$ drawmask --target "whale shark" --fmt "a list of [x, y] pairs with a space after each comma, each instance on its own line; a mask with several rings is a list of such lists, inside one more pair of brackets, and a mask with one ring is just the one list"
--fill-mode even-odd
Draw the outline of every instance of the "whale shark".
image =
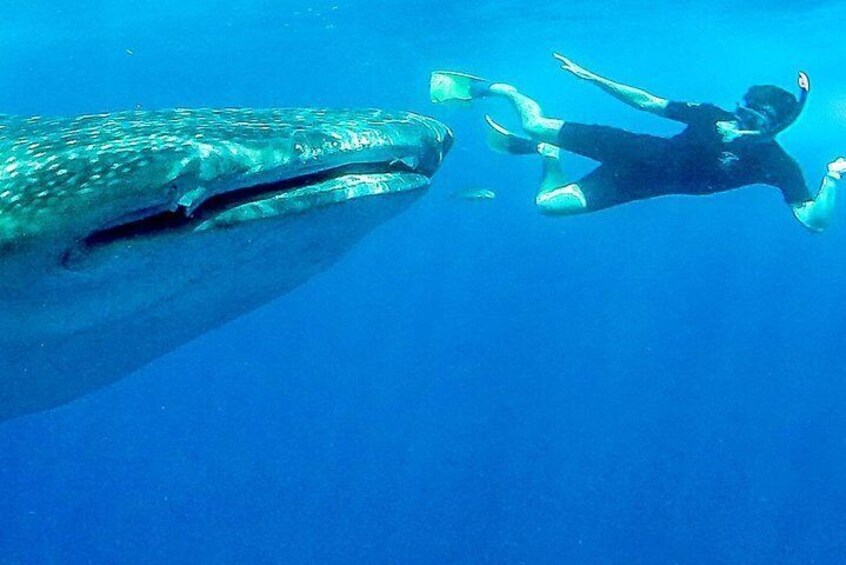
[[414, 113], [379, 110], [229, 108], [115, 112], [67, 118], [0, 116], [0, 421], [57, 407], [116, 381], [183, 344], [295, 288], [332, 265], [373, 229], [405, 210], [424, 193], [452, 144], [452, 132], [440, 122]]

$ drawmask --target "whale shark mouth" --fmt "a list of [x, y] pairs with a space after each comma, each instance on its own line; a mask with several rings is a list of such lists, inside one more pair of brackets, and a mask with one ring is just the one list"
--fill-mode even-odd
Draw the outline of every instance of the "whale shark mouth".
[[64, 254], [62, 262], [65, 267], [71, 267], [79, 262], [82, 257], [108, 246], [167, 235], [175, 236], [215, 229], [233, 229], [245, 223], [305, 213], [316, 208], [337, 204], [359, 198], [394, 194], [422, 189], [429, 185], [431, 179], [403, 161], [395, 161], [390, 163], [350, 164], [322, 171], [268, 183], [246, 186], [216, 194], [189, 207], [180, 205], [164, 210], [139, 211], [89, 234]]

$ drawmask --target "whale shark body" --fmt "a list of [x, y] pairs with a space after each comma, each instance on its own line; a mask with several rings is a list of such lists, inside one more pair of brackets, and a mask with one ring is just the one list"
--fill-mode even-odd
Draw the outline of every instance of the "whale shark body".
[[425, 190], [452, 143], [452, 133], [437, 121], [411, 113], [370, 110], [273, 109], [179, 109], [167, 111], [114, 113], [66, 118], [0, 116], [0, 421], [58, 406], [117, 380], [193, 338], [295, 288], [336, 261], [369, 231], [408, 207]]

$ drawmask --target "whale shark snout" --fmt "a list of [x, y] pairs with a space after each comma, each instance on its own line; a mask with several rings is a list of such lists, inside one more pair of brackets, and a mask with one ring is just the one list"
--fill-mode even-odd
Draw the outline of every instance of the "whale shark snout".
[[57, 406], [120, 378], [179, 345], [290, 290], [331, 265], [373, 228], [399, 213], [423, 193], [451, 147], [453, 135], [445, 125], [417, 114], [374, 110], [274, 109], [186, 109], [154, 112], [131, 112], [70, 118], [2, 117], [0, 126], [0, 420]]

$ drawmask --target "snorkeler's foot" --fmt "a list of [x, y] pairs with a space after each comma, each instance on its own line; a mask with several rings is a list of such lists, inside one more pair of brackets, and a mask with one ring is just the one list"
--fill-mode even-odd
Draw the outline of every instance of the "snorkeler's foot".
[[535, 205], [544, 213], [556, 215], [569, 215], [581, 213], [586, 211], [588, 207], [586, 199], [579, 185], [574, 183], [570, 183], [562, 186], [558, 186], [554, 188], [539, 191], [535, 198]]
[[467, 101], [491, 94], [490, 90], [491, 82], [479, 77], [463, 73], [444, 71], [436, 71], [431, 74], [430, 85], [430, 98], [432, 102], [437, 103], [448, 101]]
[[485, 115], [485, 120], [489, 127], [487, 138], [487, 142], [490, 148], [498, 152], [516, 155], [534, 154], [539, 152], [539, 144], [531, 139], [514, 134], [501, 125], [496, 122], [489, 115]]

